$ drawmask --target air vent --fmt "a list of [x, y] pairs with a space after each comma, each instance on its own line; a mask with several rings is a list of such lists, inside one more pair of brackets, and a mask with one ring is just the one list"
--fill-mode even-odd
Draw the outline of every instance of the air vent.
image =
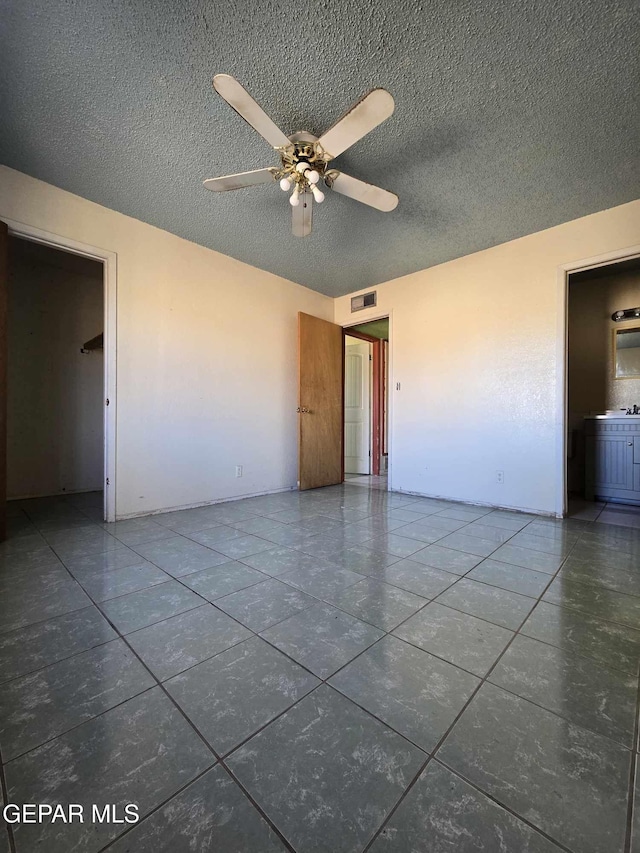
[[369, 293], [357, 296], [351, 298], [351, 313], [367, 308], [376, 306], [377, 302], [377, 292], [371, 292]]

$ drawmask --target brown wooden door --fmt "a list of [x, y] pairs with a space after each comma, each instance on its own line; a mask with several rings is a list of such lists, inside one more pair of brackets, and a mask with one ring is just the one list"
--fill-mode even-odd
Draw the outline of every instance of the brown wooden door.
[[8, 227], [5, 223], [0, 221], [0, 541], [4, 541], [6, 537], [6, 479], [7, 433], [6, 417], [7, 413], [7, 301], [8, 279]]
[[299, 312], [299, 474], [299, 489], [303, 490], [341, 483], [343, 479], [343, 331], [339, 325]]

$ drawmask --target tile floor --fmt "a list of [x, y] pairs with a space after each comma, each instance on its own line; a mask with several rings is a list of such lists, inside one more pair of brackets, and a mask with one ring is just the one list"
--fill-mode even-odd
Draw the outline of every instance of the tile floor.
[[640, 853], [640, 819], [630, 806], [638, 747], [638, 667], [640, 660], [640, 512], [631, 508], [578, 503], [565, 521], [390, 493], [383, 479], [351, 477], [344, 485], [303, 493], [285, 493], [102, 525], [99, 494], [11, 503], [10, 538], [0, 546], [0, 738], [3, 799], [17, 803], [137, 804], [143, 819], [137, 824], [35, 824], [0, 830], [0, 851], [63, 853], [220, 851], [224, 853], [478, 853]]

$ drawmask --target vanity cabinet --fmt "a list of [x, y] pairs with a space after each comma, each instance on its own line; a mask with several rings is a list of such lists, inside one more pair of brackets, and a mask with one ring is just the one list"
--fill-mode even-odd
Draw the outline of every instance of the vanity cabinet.
[[605, 499], [612, 502], [640, 505], [640, 418], [623, 417], [617, 418], [613, 417], [597, 418], [585, 419], [585, 470], [586, 474], [585, 495], [587, 499]]

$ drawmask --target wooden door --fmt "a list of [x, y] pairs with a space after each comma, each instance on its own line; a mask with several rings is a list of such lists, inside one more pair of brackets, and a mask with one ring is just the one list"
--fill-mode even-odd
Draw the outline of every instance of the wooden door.
[[6, 537], [6, 494], [7, 472], [7, 426], [6, 422], [7, 412], [7, 301], [8, 279], [8, 227], [5, 223], [0, 221], [0, 541], [4, 541]]
[[341, 483], [343, 479], [343, 330], [339, 325], [299, 312], [299, 415], [299, 462], [298, 471], [299, 489], [303, 490]]
[[371, 379], [371, 343], [362, 341], [346, 336], [344, 381], [345, 409], [344, 438], [345, 454], [344, 469], [345, 473], [370, 475], [371, 469], [371, 403], [370, 399]]

